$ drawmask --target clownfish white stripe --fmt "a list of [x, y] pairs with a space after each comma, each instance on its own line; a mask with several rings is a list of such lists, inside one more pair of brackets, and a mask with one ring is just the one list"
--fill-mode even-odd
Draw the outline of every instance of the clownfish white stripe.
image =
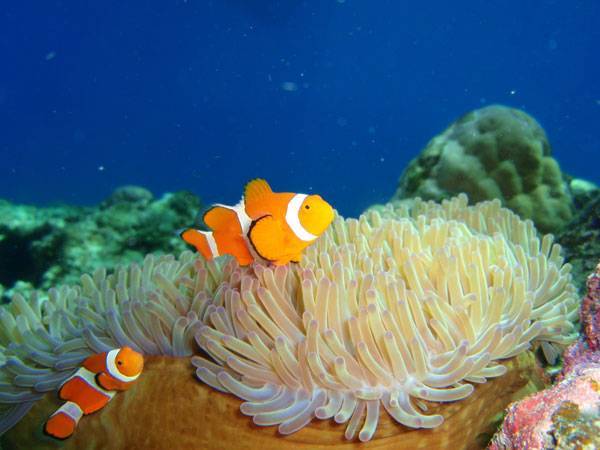
[[297, 194], [288, 202], [285, 219], [288, 225], [298, 238], [303, 241], [311, 241], [317, 239], [318, 236], [313, 235], [304, 228], [300, 222], [299, 217], [299, 212], [302, 205], [307, 196], [306, 194]]
[[106, 390], [97, 384], [95, 378], [96, 374], [92, 372], [84, 367], [81, 367], [74, 375], [65, 380], [64, 385], [72, 379], [76, 377], [81, 379], [89, 386], [95, 390], [108, 397], [112, 399], [116, 392], [112, 391]]
[[217, 245], [213, 235], [212, 232], [200, 231], [199, 232], [205, 236], [208, 245], [211, 252], [213, 258], [220, 256], [219, 253]]
[[83, 411], [75, 402], [68, 401], [60, 407], [56, 411], [51, 417], [59, 413], [63, 413], [74, 420], [77, 424], [83, 415]]
[[128, 376], [121, 373], [118, 368], [116, 364], [116, 359], [120, 349], [113, 349], [107, 353], [106, 360], [106, 365], [108, 373], [114, 378], [120, 381], [125, 382], [131, 382], [136, 380], [139, 376], [139, 374], [132, 376]]
[[237, 215], [242, 231], [242, 235], [247, 235], [252, 221], [248, 215], [245, 210], [245, 204], [243, 198], [238, 204], [233, 207]]
[[[242, 198], [232, 209], [234, 210], [237, 216], [239, 224], [241, 228], [242, 232], [242, 236], [246, 244], [247, 249], [255, 260], [259, 260], [260, 257], [255, 250], [248, 237], [248, 235], [252, 221], [250, 217], [246, 212], [244, 199]], [[228, 207], [224, 205], [220, 206]]]

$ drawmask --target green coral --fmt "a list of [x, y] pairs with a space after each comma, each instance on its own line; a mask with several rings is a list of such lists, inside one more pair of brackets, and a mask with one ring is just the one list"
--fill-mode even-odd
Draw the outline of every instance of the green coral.
[[112, 267], [141, 261], [147, 253], [178, 252], [185, 250], [185, 245], [176, 234], [176, 230], [192, 224], [201, 204], [198, 197], [188, 192], [168, 193], [157, 199], [146, 189], [134, 186], [126, 186], [118, 189], [97, 207], [77, 207], [64, 205], [48, 207], [38, 207], [23, 205], [16, 205], [0, 200], [0, 266], [4, 268], [0, 274], [0, 284], [3, 298], [8, 299], [15, 292], [28, 291], [32, 288], [46, 289], [54, 285], [77, 282], [81, 272], [92, 272], [99, 267]]
[[497, 105], [493, 105], [472, 112], [459, 119], [440, 135], [434, 137], [420, 155], [407, 167], [400, 180], [398, 189], [392, 200], [396, 201], [412, 197], [417, 197], [439, 201], [462, 192], [467, 193], [471, 202], [476, 202], [497, 198], [522, 217], [532, 219], [542, 232], [555, 232], [563, 228], [573, 215], [573, 201], [558, 164], [551, 156], [551, 149], [543, 129], [532, 117], [519, 110]]

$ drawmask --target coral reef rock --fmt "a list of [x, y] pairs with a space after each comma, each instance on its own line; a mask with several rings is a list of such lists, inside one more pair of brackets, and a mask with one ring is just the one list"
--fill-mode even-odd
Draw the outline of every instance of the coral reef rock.
[[412, 161], [401, 176], [393, 201], [417, 196], [427, 200], [441, 200], [463, 192], [469, 196], [470, 201], [477, 202], [496, 198], [523, 218], [533, 220], [541, 232], [557, 232], [572, 218], [573, 203], [569, 190], [556, 160], [551, 157], [551, 149], [544, 131], [532, 117], [522, 111], [498, 105], [492, 105], [469, 113], [455, 122], [441, 134], [433, 138], [417, 158]]
[[135, 261], [141, 262], [146, 254], [156, 252], [178, 253], [186, 247], [176, 235], [176, 230], [193, 223], [200, 204], [199, 198], [188, 192], [168, 193], [156, 200], [147, 189], [134, 186], [125, 186], [118, 189], [97, 207], [56, 206], [40, 207], [13, 204], [0, 200], [0, 286], [0, 292], [4, 291], [4, 300], [9, 299], [13, 292], [29, 291], [34, 288], [47, 289], [54, 285], [77, 282], [81, 273], [92, 272], [99, 267], [111, 268]]
[[580, 314], [582, 329], [582, 334], [579, 340], [566, 349], [563, 356], [564, 366], [556, 384], [552, 387], [511, 405], [501, 430], [495, 435], [489, 450], [520, 449], [600, 449], [600, 263], [595, 272], [587, 279], [588, 292], [582, 303]]

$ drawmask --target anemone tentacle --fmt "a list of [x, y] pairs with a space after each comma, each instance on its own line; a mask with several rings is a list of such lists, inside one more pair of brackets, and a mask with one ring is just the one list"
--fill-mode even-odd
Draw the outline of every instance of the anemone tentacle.
[[[237, 299], [221, 306], [220, 314], [211, 314], [195, 340], [213, 362], [198, 357], [194, 362], [202, 370], [199, 377], [217, 389], [231, 392], [244, 400], [240, 409], [258, 425], [278, 425], [280, 434], [293, 433], [316, 417], [347, 424], [346, 439], [371, 440], [378, 421], [381, 406], [398, 422], [413, 428], [435, 428], [443, 422], [442, 415], [426, 415], [421, 400], [445, 402], [461, 400], [474, 392], [473, 384], [506, 373], [501, 361], [527, 350], [533, 340], [540, 340], [549, 359], [558, 354], [553, 346], [574, 340], [578, 299], [571, 281], [570, 266], [564, 262], [550, 235], [539, 238], [531, 221], [523, 221], [495, 201], [468, 206], [465, 195], [440, 204], [416, 201], [412, 208], [388, 209], [363, 215], [357, 220], [337, 218], [330, 231], [308, 249], [300, 266], [276, 267], [254, 266], [251, 270], [235, 267], [240, 283], [228, 285], [223, 297]], [[249, 393], [268, 391], [270, 396], [255, 398]]]
[[578, 301], [568, 264], [564, 264], [560, 248], [549, 235], [540, 238], [530, 221], [523, 221], [495, 201], [469, 206], [464, 195], [439, 204], [417, 200], [411, 207], [387, 207], [378, 212], [369, 212], [356, 219], [337, 218], [327, 232], [306, 250], [301, 264], [273, 267], [257, 264], [241, 268], [231, 257], [208, 261], [187, 251], [178, 258], [148, 256], [143, 264], [81, 276], [81, 285], [52, 289], [45, 295], [34, 294], [28, 301], [17, 294], [9, 306], [0, 308], [0, 434], [15, 424], [44, 393], [56, 389], [89, 354], [127, 345], [146, 355], [189, 356], [198, 380], [218, 390], [232, 393], [244, 401], [239, 409], [261, 427], [276, 425], [281, 434], [295, 433], [315, 418], [347, 424], [345, 437], [371, 440], [383, 410], [398, 422], [413, 428], [435, 428], [443, 422], [442, 414], [428, 415], [424, 401], [456, 402], [472, 394], [476, 384], [505, 373], [502, 361], [528, 349], [537, 340], [549, 359], [557, 355], [556, 347], [574, 340]]

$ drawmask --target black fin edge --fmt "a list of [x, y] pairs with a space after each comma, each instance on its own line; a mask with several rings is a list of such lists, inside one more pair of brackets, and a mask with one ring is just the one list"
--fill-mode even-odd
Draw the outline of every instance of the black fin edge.
[[104, 372], [98, 372], [94, 377], [94, 379], [97, 385], [101, 388], [105, 390], [110, 390], [103, 386], [99, 379], [99, 376]]

